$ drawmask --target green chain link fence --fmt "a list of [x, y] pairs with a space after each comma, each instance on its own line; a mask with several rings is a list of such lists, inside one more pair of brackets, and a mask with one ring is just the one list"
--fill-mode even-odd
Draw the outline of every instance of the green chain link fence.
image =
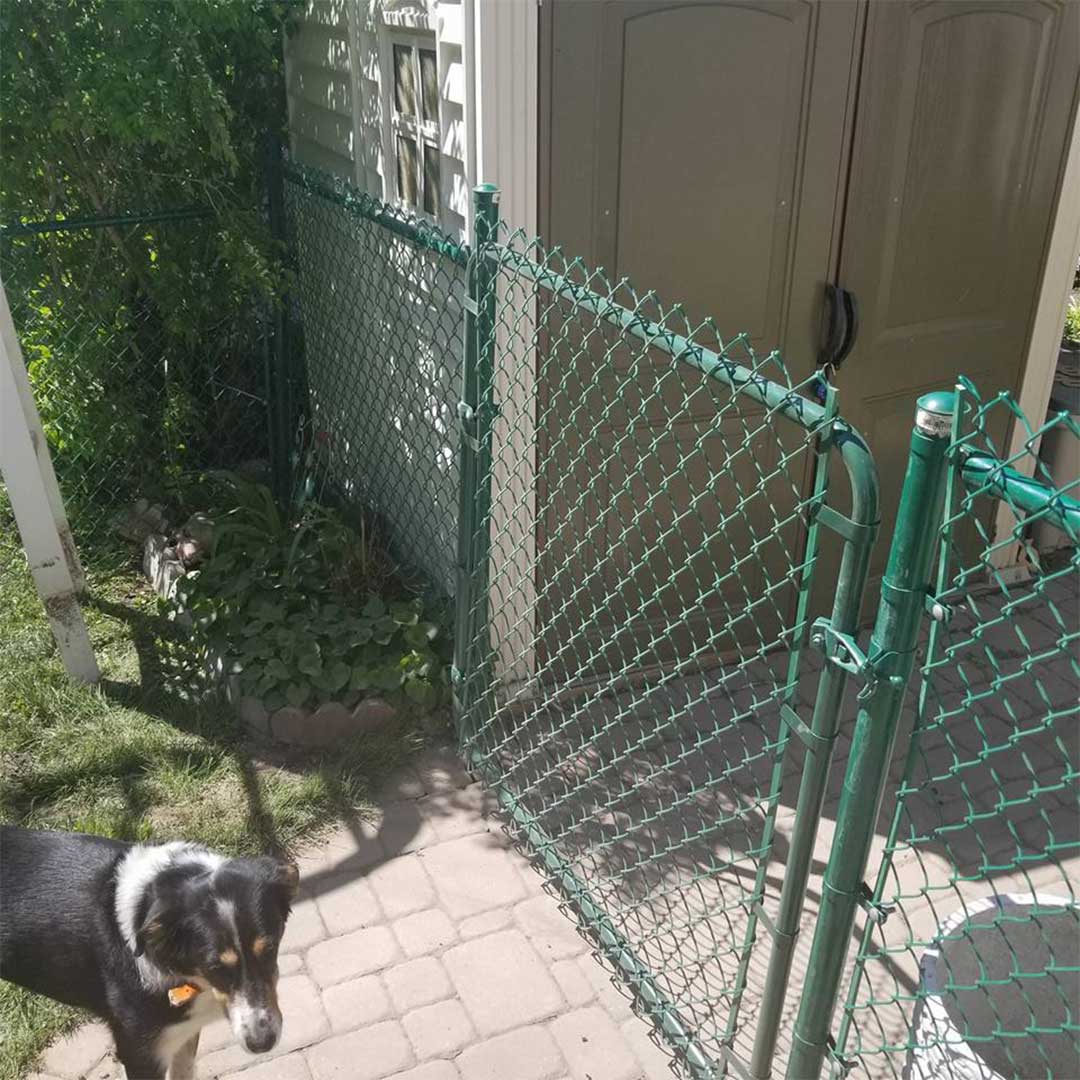
[[[1032, 426], [1006, 394], [984, 400], [966, 380], [960, 386], [947, 463], [949, 482], [934, 595], [918, 681], [912, 684], [914, 723], [899, 764], [894, 810], [884, 823], [887, 836], [868, 901], [869, 911], [836, 1041], [834, 1065], [873, 1076], [1080, 1077], [1080, 913], [1076, 904], [1080, 864], [1078, 660], [1080, 561], [1080, 477], [1051, 474], [1034, 449], [1041, 440], [1061, 439], [1076, 462], [1080, 429], [1066, 412]], [[1004, 416], [1025, 435], [1011, 456], [994, 441]], [[1012, 570], [1018, 548], [1029, 572]]]
[[446, 596], [454, 594], [458, 488], [456, 399], [460, 375], [466, 250], [438, 230], [319, 174], [287, 165], [284, 170], [285, 222], [297, 284], [293, 299], [302, 329], [308, 395], [300, 416], [299, 452], [309, 472], [342, 501], [365, 507], [401, 564], [423, 571], [431, 584]]
[[[809, 395], [813, 381], [795, 386], [777, 355], [758, 356], [744, 336], [725, 342], [711, 324], [691, 326], [681, 312], [495, 223], [492, 193], [481, 193], [465, 342], [466, 365], [479, 373], [464, 395], [462, 564], [470, 592], [459, 600], [459, 700], [464, 746], [472, 767], [489, 782], [540, 865], [559, 884], [585, 927], [696, 1076], [741, 1061], [733, 1046], [750, 983], [754, 942], [770, 924], [780, 939], [798, 925], [817, 814], [804, 813], [805, 828], [789, 836], [775, 827], [783, 795], [791, 795], [788, 749], [796, 735], [811, 747], [802, 767], [807, 800], [820, 801], [846, 672], [831, 667], [820, 683], [816, 707], [798, 693], [813, 610], [814, 569], [825, 544], [847, 549], [833, 612], [838, 625], [854, 630], [877, 515], [876, 476], [862, 441], [836, 418], [832, 395], [821, 405]], [[767, 870], [777, 859], [787, 864], [784, 892]], [[851, 517], [830, 506], [834, 486]], [[782, 945], [773, 988], [786, 977]], [[763, 912], [779, 901], [775, 921]]]
[[[311, 426], [323, 433], [325, 465], [338, 492], [378, 514], [394, 552], [456, 595], [456, 688], [463, 742], [472, 766], [494, 786], [522, 838], [571, 900], [580, 918], [697, 1075], [709, 1075], [730, 1054], [764, 904], [782, 890], [765, 876], [778, 836], [774, 818], [802, 762], [806, 807], [794, 836], [780, 836], [789, 871], [773, 926], [790, 941], [797, 928], [846, 672], [830, 666], [815, 693], [798, 685], [812, 612], [813, 572], [821, 544], [842, 546], [845, 570], [832, 607], [837, 625], [853, 633], [877, 517], [876, 476], [863, 442], [837, 418], [831, 392], [822, 403], [791, 382], [778, 356], [757, 356], [745, 337], [724, 343], [711, 325], [691, 328], [683, 315], [497, 224], [494, 192], [479, 195], [475, 244], [466, 250], [432, 227], [311, 170], [287, 166], [285, 200], [297, 274]], [[830, 462], [841, 457], [838, 506], [830, 506]], [[787, 762], [793, 732], [812, 749]], [[782, 994], [787, 969], [782, 962], [770, 992]]]
[[[885, 1075], [923, 1068], [936, 1047], [953, 1051], [955, 1032], [926, 1035], [935, 1002], [920, 980], [969, 897], [994, 891], [994, 909], [967, 907], [965, 973], [935, 984], [967, 996], [1007, 982], [1033, 1003], [1028, 1015], [957, 1028], [973, 1044], [999, 1043], [1015, 1075], [1022, 1036], [1046, 1035], [1045, 1056], [1076, 1049], [1075, 986], [1047, 1013], [1037, 984], [1075, 983], [1077, 963], [1065, 947], [1049, 955], [1077, 917], [1066, 863], [1076, 843], [1075, 479], [1038, 475], [1035, 430], [1016, 459], [1002, 460], [991, 438], [999, 411], [1024, 424], [1006, 397], [981, 404], [966, 386], [951, 446], [943, 436], [951, 411], [923, 401], [913, 441], [912, 475], [868, 652], [857, 645], [858, 611], [877, 522], [876, 475], [863, 442], [837, 416], [835, 392], [813, 380], [793, 386], [782, 362], [631, 289], [500, 224], [495, 190], [478, 190], [470, 246], [315, 171], [288, 165], [284, 176], [309, 394], [307, 423], [334, 489], [379, 516], [395, 553], [456, 599], [456, 712], [469, 765], [491, 785], [516, 832], [692, 1075], [816, 1076], [825, 1062]], [[952, 617], [931, 622], [916, 709], [900, 720], [925, 611]], [[835, 806], [834, 739], [858, 709], [839, 808]], [[938, 546], [934, 515], [949, 487], [944, 527], [936, 609], [926, 599]], [[1046, 525], [1065, 533], [1051, 561], [1037, 558], [1030, 532]], [[876, 831], [888, 834], [876, 887], [861, 883]], [[1026, 543], [1032, 576], [1000, 571], [1006, 546]], [[838, 581], [814, 582], [828, 544], [844, 550]], [[1014, 513], [1007, 541], [994, 541], [999, 506]], [[860, 904], [870, 913], [855, 956], [852, 928]], [[848, 999], [835, 1042], [830, 1023], [842, 990]], [[898, 724], [908, 742], [886, 777]], [[1047, 427], [1075, 441], [1075, 423], [1058, 418]], [[1017, 894], [1036, 897], [1031, 909], [1011, 908]], [[823, 810], [837, 821], [819, 840]], [[1019, 945], [1002, 928], [1027, 927]]]
[[[116, 516], [138, 499], [168, 501], [187, 471], [252, 463], [268, 468], [265, 301], [209, 319], [205, 311], [163, 310], [152, 301], [155, 291], [180, 287], [196, 297], [212, 269], [208, 237], [214, 216], [203, 210], [181, 210], [142, 215], [17, 224], [0, 231], [0, 270], [74, 538], [88, 570], [117, 554]], [[29, 594], [26, 567], [6, 495], [0, 483], [0, 597], [6, 606]]]

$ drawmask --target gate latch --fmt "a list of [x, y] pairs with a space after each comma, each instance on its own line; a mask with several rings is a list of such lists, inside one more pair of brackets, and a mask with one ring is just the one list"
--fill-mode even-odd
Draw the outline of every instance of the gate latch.
[[822, 651], [828, 660], [848, 673], [862, 678], [868, 666], [867, 658], [851, 636], [845, 633], [835, 630], [828, 618], [823, 617], [816, 620], [812, 627], [811, 642]]
[[835, 630], [828, 618], [820, 617], [813, 623], [811, 635], [811, 643], [825, 654], [827, 661], [863, 681], [863, 686], [857, 696], [859, 700], [863, 700], [871, 694], [877, 679], [874, 661], [863, 652], [851, 635]]

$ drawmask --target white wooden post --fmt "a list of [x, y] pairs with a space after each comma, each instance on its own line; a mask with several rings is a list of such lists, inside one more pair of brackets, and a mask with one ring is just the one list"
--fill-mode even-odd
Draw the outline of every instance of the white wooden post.
[[68, 674], [80, 682], [95, 682], [101, 677], [76, 595], [84, 588], [83, 573], [74, 546], [37, 409], [33, 401], [25, 367], [2, 281], [0, 281], [0, 474], [5, 482], [32, 575]]

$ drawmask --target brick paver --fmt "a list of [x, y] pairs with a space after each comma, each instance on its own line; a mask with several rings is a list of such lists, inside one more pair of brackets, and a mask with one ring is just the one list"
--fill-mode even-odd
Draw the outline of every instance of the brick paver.
[[333, 1037], [311, 1048], [305, 1055], [314, 1080], [380, 1080], [403, 1070], [414, 1063], [412, 1050], [400, 1024], [394, 1021], [386, 1021], [349, 1034]]
[[569, 1065], [574, 1080], [594, 1080], [601, 1075], [607, 1080], [634, 1080], [641, 1075], [641, 1066], [608, 1014], [600, 1007], [594, 1006], [558, 1017], [551, 1024], [552, 1033]]
[[386, 967], [401, 954], [396, 941], [388, 927], [381, 926], [364, 929], [319, 943], [306, 954], [306, 966], [317, 983], [323, 988], [349, 978], [369, 973]]
[[[664, 1053], [649, 1041], [649, 1025], [634, 1016], [570, 918], [544, 890], [542, 878], [500, 832], [491, 801], [452, 755], [440, 752], [395, 776], [385, 790], [385, 809], [370, 822], [352, 823], [299, 857], [302, 885], [281, 946], [279, 995], [284, 1018], [282, 1040], [270, 1055], [250, 1056], [236, 1042], [224, 1017], [203, 1030], [197, 1067], [198, 1080], [585, 1080], [671, 1080]], [[44, 1080], [121, 1080], [108, 1032], [94, 1023], [53, 1047], [42, 1061]]]
[[395, 1015], [396, 1010], [378, 976], [368, 975], [329, 987], [322, 993], [323, 1006], [335, 1034], [356, 1029]]
[[446, 1057], [458, 1052], [475, 1040], [474, 1028], [460, 1002], [453, 1000], [446, 1000], [408, 1013], [402, 1021], [417, 1058], [423, 1060], [435, 1057]]
[[491, 1035], [553, 1015], [565, 1007], [564, 999], [540, 958], [520, 931], [508, 930], [470, 941], [447, 952], [444, 957], [444, 963], [459, 996], [482, 1034]]
[[455, 943], [459, 931], [444, 911], [437, 909], [431, 909], [405, 917], [393, 923], [392, 929], [406, 957], [416, 957], [428, 955]]
[[432, 957], [424, 957], [398, 965], [386, 972], [385, 979], [391, 998], [401, 1013], [441, 1000], [451, 994], [452, 990], [449, 980], [440, 962]]
[[564, 1068], [563, 1058], [551, 1035], [541, 1026], [527, 1026], [467, 1048], [458, 1059], [458, 1067], [464, 1080], [506, 1080], [509, 1076], [519, 1080], [548, 1080], [561, 1074]]

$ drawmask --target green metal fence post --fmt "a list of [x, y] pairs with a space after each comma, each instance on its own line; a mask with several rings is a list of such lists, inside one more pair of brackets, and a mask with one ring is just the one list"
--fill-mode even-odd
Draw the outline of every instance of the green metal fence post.
[[[291, 422], [292, 418], [287, 297], [281, 296], [274, 299], [270, 322], [271, 336], [267, 368], [268, 425], [272, 486], [278, 502], [283, 504], [290, 498], [292, 485], [290, 462]], [[273, 239], [283, 254], [286, 243], [282, 149], [280, 140], [275, 133], [268, 132], [264, 139], [264, 177], [266, 188], [268, 225]]]
[[817, 1080], [830, 1047], [830, 1029], [838, 995], [897, 726], [915, 660], [915, 652], [942, 517], [947, 451], [955, 400], [951, 391], [923, 396], [918, 403], [907, 466], [875, 624], [863, 670], [866, 677], [866, 703], [858, 713], [838, 811], [835, 836], [825, 872], [821, 902], [786, 1075], [789, 1080]]
[[[845, 538], [829, 630], [836, 632], [826, 640], [823, 622], [815, 624], [812, 641], [826, 653], [811, 719], [804, 727], [786, 701], [781, 711], [807, 747], [777, 914], [770, 929], [773, 945], [761, 1000], [749, 1073], [753, 1080], [765, 1080], [770, 1076], [805, 898], [821, 811], [827, 789], [834, 741], [839, 729], [840, 711], [848, 677], [848, 666], [836, 645], [840, 634], [847, 639], [856, 634], [871, 554], [879, 525], [876, 473], [873, 460], [860, 439], [864, 457], [848, 457], [853, 498], [852, 517], [846, 519], [822, 503], [814, 519], [814, 528], [823, 523]], [[855, 436], [836, 421], [828, 427], [826, 447], [839, 436], [850, 440]], [[763, 880], [755, 891], [763, 892]], [[794, 683], [798, 667], [789, 680]], [[763, 862], [762, 877], [768, 864]]]
[[459, 736], [464, 743], [477, 728], [476, 710], [487, 693], [490, 674], [490, 651], [488, 597], [491, 493], [492, 426], [496, 410], [494, 394], [496, 271], [489, 248], [497, 241], [499, 222], [499, 190], [487, 183], [474, 189], [474, 222], [464, 321], [462, 395], [458, 407], [460, 427], [460, 479], [455, 608], [454, 697]]

